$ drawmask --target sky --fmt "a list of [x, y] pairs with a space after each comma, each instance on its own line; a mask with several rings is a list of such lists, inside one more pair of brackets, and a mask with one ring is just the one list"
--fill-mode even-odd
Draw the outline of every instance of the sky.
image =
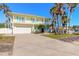
[[[51, 18], [51, 16], [49, 12], [50, 8], [55, 5], [52, 3], [7, 3], [7, 5], [11, 10], [13, 12], [27, 14], [31, 14], [45, 17], [50, 18]], [[71, 19], [71, 25], [79, 25], [79, 19], [78, 21], [79, 17], [79, 4], [72, 14]], [[1, 23], [5, 22], [5, 18], [3, 12], [4, 11], [0, 11], [0, 23]]]

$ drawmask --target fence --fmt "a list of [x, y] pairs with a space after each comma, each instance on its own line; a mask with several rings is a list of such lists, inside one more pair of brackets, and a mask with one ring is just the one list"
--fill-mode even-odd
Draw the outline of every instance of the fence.
[[[13, 30], [13, 34], [22, 34], [31, 33], [31, 28], [14, 28]], [[0, 28], [0, 34], [12, 34], [12, 29], [8, 28]]]
[[12, 32], [13, 31], [9, 28], [0, 28], [0, 34], [11, 34]]

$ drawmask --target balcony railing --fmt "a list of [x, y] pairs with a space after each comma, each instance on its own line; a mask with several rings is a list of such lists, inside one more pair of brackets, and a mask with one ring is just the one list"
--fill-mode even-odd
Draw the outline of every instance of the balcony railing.
[[34, 21], [30, 20], [20, 21], [15, 20], [14, 23], [19, 23], [30, 24], [45, 24], [45, 22], [39, 21]]

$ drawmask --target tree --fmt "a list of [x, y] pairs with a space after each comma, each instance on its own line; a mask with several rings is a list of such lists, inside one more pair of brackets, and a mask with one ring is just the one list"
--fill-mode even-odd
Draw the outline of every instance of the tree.
[[[6, 18], [6, 21], [8, 22], [8, 26], [9, 28], [11, 21], [10, 23], [11, 19], [9, 18], [11, 18], [9, 14], [10, 11], [11, 13], [11, 11], [7, 5], [3, 3], [1, 3], [0, 6], [0, 11], [3, 10], [3, 12]], [[6, 27], [6, 22], [5, 24], [5, 29]], [[12, 33], [13, 35], [13, 30]]]
[[61, 22], [62, 21], [63, 33], [66, 31], [67, 31], [67, 26], [68, 20], [69, 22], [68, 16], [62, 16]]
[[[76, 7], [77, 7], [78, 3], [67, 3], [69, 11], [69, 16], [71, 20], [72, 11], [73, 12]], [[70, 19], [69, 21], [69, 27], [70, 27]], [[69, 28], [69, 29], [70, 29], [70, 28]]]
[[0, 4], [0, 10], [3, 10], [3, 12], [7, 20], [10, 21], [10, 17], [8, 13], [8, 12], [12, 12], [11, 11], [7, 5], [3, 3], [4, 4]]
[[[59, 24], [60, 20], [63, 28], [64, 30], [65, 25], [67, 28], [67, 23], [69, 22], [70, 24], [70, 18], [68, 18], [67, 11], [65, 10], [67, 6], [65, 5], [67, 4], [61, 3], [57, 3], [54, 5], [55, 6], [50, 9], [50, 13], [52, 16], [52, 23], [54, 23], [56, 29], [56, 27], [58, 23], [58, 27], [57, 32], [59, 28], [59, 26], [62, 26], [60, 25]], [[73, 3], [67, 3], [69, 11], [70, 11], [70, 16], [76, 6], [78, 5], [75, 3], [71, 4]], [[69, 24], [69, 26], [70, 26], [70, 25]]]
[[56, 3], [55, 6], [50, 9], [50, 13], [53, 17], [52, 22], [54, 26], [55, 34], [58, 33], [59, 25], [59, 19], [58, 18], [60, 14], [60, 11], [63, 5], [62, 3]]
[[55, 6], [50, 9], [50, 12], [53, 18], [52, 21], [53, 24], [54, 22], [55, 32], [58, 33], [59, 28], [60, 24], [59, 23], [60, 19], [59, 18], [63, 16], [65, 13], [63, 6], [63, 4], [61, 3], [56, 3]]

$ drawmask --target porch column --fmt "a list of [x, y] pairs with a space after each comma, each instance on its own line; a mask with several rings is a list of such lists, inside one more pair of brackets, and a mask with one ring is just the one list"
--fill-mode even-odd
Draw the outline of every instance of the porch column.
[[14, 17], [13, 15], [11, 19], [11, 23], [12, 35], [14, 34], [13, 28], [14, 30], [14, 24], [13, 23]]
[[35, 16], [33, 23], [33, 32], [35, 32], [35, 24], [36, 18]]

